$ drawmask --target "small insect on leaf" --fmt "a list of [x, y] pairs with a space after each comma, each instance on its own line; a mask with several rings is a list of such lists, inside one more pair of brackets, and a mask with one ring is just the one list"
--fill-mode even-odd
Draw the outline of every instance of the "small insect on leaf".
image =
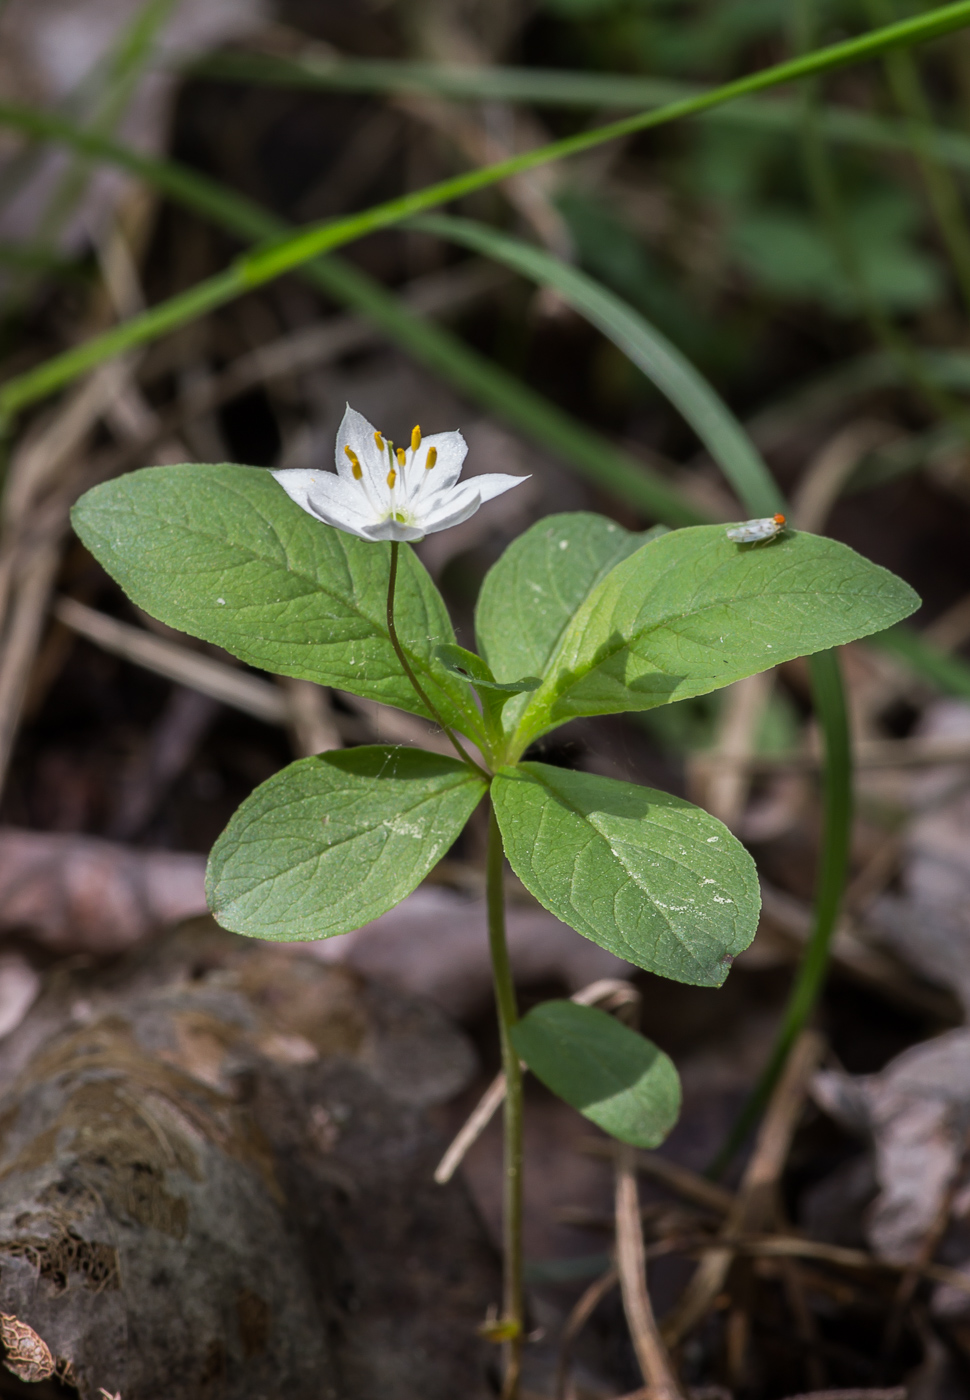
[[727, 528], [726, 533], [728, 539], [740, 544], [751, 544], [767, 542], [774, 539], [786, 526], [786, 517], [782, 514], [778, 513], [772, 516], [752, 519]]

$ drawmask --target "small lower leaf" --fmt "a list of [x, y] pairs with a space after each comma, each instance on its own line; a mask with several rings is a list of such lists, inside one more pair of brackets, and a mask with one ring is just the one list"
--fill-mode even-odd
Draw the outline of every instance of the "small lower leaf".
[[679, 1079], [672, 1061], [650, 1041], [626, 1027], [605, 1012], [570, 1001], [555, 1001], [538, 1004], [510, 1031], [515, 1051], [546, 1086], [613, 1137], [636, 1146], [652, 1149], [662, 1143], [678, 1119], [681, 1096]]
[[355, 930], [396, 905], [418, 885], [457, 837], [485, 791], [485, 783], [466, 764], [420, 750], [381, 746], [365, 746], [298, 760], [260, 786], [237, 811], [211, 851], [207, 874], [207, 897], [214, 916], [223, 927], [250, 936], [287, 941], [324, 938]]

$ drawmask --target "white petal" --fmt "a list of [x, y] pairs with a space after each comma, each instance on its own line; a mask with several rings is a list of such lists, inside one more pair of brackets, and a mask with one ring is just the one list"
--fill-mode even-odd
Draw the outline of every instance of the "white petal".
[[[421, 445], [414, 457], [414, 465], [409, 467], [409, 499], [413, 499], [417, 491], [428, 489], [440, 491], [453, 485], [459, 477], [467, 451], [467, 445], [460, 431], [455, 430], [431, 435], [422, 439]], [[427, 452], [432, 446], [437, 450], [436, 464], [429, 472], [426, 468]]]
[[529, 479], [529, 476], [519, 477], [497, 473], [486, 473], [472, 479], [479, 488], [481, 503], [486, 502]]
[[428, 500], [419, 516], [420, 522], [426, 534], [439, 532], [463, 522], [476, 512], [484, 502], [530, 478], [498, 474], [486, 474], [468, 480], [446, 492], [440, 492]]
[[378, 451], [375, 440], [375, 429], [366, 418], [347, 404], [335, 441], [335, 462], [338, 475], [343, 479], [354, 482], [352, 464], [344, 450], [348, 445], [357, 457], [370, 486], [378, 479], [386, 487], [387, 462], [386, 455]]
[[479, 509], [481, 502], [477, 482], [473, 480], [459, 485], [447, 491], [437, 493], [428, 499], [420, 513], [420, 524], [426, 534], [435, 533], [460, 523], [467, 519]]
[[348, 482], [327, 471], [318, 471], [306, 469], [280, 469], [271, 473], [294, 502], [305, 511], [328, 524], [365, 538], [362, 530], [373, 521], [373, 514], [366, 511], [366, 501], [353, 481]]
[[404, 524], [392, 518], [388, 518], [375, 524], [366, 527], [366, 532], [362, 537], [372, 541], [397, 540], [403, 542], [414, 542], [423, 538], [425, 533], [424, 525], [412, 525]]

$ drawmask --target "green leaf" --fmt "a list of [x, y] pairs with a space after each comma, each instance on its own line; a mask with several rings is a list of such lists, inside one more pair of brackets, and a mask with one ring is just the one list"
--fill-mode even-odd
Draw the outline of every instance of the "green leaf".
[[617, 565], [587, 598], [562, 634], [542, 687], [527, 700], [515, 738], [515, 750], [521, 753], [536, 736], [575, 716], [640, 710], [710, 691], [798, 656], [814, 653], [880, 631], [916, 610], [919, 598], [905, 582], [832, 539], [788, 530], [767, 545], [739, 546], [727, 539], [724, 526], [702, 526], [669, 532]]
[[673, 796], [636, 785], [532, 762], [498, 770], [490, 790], [508, 858], [517, 876], [543, 906], [582, 935], [633, 964], [666, 977], [697, 985], [721, 986], [735, 956], [750, 944], [756, 929], [761, 902], [753, 860], [723, 824], [699, 808]]
[[455, 840], [487, 788], [483, 780], [461, 762], [412, 748], [364, 746], [298, 760], [258, 787], [239, 808], [211, 851], [207, 874], [207, 899], [220, 925], [240, 934], [285, 941], [329, 937], [357, 929], [396, 905], [417, 886]]
[[533, 1009], [510, 1030], [514, 1049], [544, 1084], [599, 1127], [624, 1142], [651, 1149], [662, 1143], [678, 1119], [681, 1097], [679, 1078], [672, 1061], [652, 1043], [599, 1009], [564, 1000], [544, 1002]]
[[582, 511], [545, 517], [512, 542], [486, 576], [479, 594], [475, 619], [477, 643], [493, 674], [509, 678], [526, 673], [543, 675], [566, 626], [576, 610], [615, 565], [664, 531], [662, 527], [634, 535], [603, 516]]
[[527, 676], [515, 681], [502, 683], [496, 681], [487, 663], [475, 653], [456, 645], [444, 644], [436, 648], [436, 657], [448, 671], [463, 678], [474, 687], [482, 707], [486, 725], [498, 738], [501, 733], [500, 719], [503, 708], [512, 695], [531, 692], [539, 688], [541, 681], [539, 677]]
[[[268, 471], [243, 466], [194, 464], [149, 468], [99, 485], [81, 497], [71, 516], [79, 537], [137, 605], [167, 624], [222, 647], [256, 667], [337, 687], [432, 719], [402, 671], [387, 633], [386, 610], [390, 545], [366, 542], [313, 519], [288, 498]], [[402, 546], [396, 594], [396, 625], [412, 666], [445, 720], [477, 740], [482, 735], [480, 718], [465, 685], [433, 663], [434, 647], [454, 636], [443, 600], [415, 554]]]
[[534, 691], [541, 683], [541, 678], [527, 675], [516, 681], [506, 682], [496, 681], [487, 663], [475, 653], [457, 645], [443, 644], [436, 648], [436, 656], [449, 671], [464, 678], [478, 690], [501, 692], [507, 695]]

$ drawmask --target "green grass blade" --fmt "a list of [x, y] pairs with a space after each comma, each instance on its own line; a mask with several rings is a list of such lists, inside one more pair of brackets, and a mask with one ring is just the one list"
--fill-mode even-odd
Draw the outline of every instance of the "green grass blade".
[[349, 263], [334, 257], [311, 263], [305, 271], [314, 284], [371, 320], [406, 351], [455, 387], [570, 465], [579, 474], [653, 518], [671, 525], [700, 524], [704, 516], [661, 476], [558, 407], [439, 326], [414, 315], [393, 293]]
[[0, 393], [0, 418], [8, 418], [30, 403], [43, 398], [110, 357], [155, 339], [242, 294], [335, 249], [375, 231], [529, 169], [582, 152], [609, 141], [693, 115], [777, 85], [867, 60], [898, 46], [924, 42], [970, 24], [970, 0], [961, 0], [938, 10], [772, 66], [698, 96], [595, 128], [449, 179], [366, 210], [313, 227], [244, 256], [214, 278], [94, 339], [7, 383]]
[[[396, 295], [352, 265], [333, 256], [305, 265], [301, 274], [324, 293], [368, 318], [401, 348], [545, 449], [554, 452], [580, 474], [649, 515], [672, 525], [703, 523], [705, 517], [658, 474], [556, 406], [444, 329], [413, 314]], [[183, 205], [249, 241], [279, 236], [287, 227], [266, 211], [210, 179], [173, 162], [153, 159], [75, 128], [62, 119], [26, 108], [0, 104], [0, 119], [40, 139], [57, 140], [127, 170]]]
[[415, 220], [415, 226], [478, 251], [542, 285], [552, 287], [576, 310], [606, 335], [643, 372], [678, 409], [719, 464], [752, 515], [767, 515], [783, 508], [784, 500], [764, 461], [738, 421], [703, 376], [673, 344], [635, 310], [588, 275], [541, 249], [473, 221], [438, 215]]

